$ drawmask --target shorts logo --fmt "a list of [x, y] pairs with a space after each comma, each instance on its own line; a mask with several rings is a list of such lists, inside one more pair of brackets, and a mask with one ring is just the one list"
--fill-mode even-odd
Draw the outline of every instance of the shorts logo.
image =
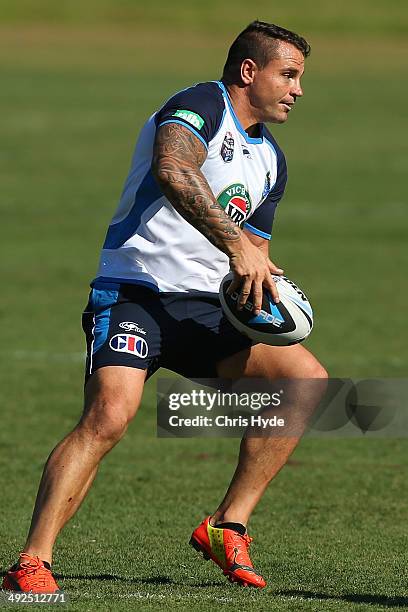
[[201, 129], [204, 124], [204, 119], [198, 114], [188, 110], [180, 109], [173, 113], [173, 116], [178, 117], [189, 123], [199, 130]]
[[146, 340], [137, 336], [128, 334], [117, 334], [110, 339], [109, 345], [111, 349], [117, 352], [122, 352], [132, 354], [137, 356], [141, 358], [145, 358], [148, 353], [148, 346]]
[[218, 202], [235, 223], [242, 226], [246, 219], [251, 208], [251, 202], [249, 194], [244, 185], [239, 183], [235, 183], [225, 188], [217, 197]]
[[126, 321], [119, 323], [119, 327], [129, 332], [134, 331], [141, 334], [146, 335], [146, 331], [142, 328], [139, 327], [136, 323], [127, 321]]
[[228, 163], [232, 161], [234, 154], [234, 140], [233, 136], [231, 132], [227, 131], [226, 133], [221, 147], [220, 154], [224, 162]]

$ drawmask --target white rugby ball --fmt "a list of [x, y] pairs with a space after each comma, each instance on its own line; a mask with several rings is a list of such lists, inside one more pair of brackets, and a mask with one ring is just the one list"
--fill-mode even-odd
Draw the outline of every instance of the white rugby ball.
[[276, 304], [268, 291], [264, 290], [261, 313], [255, 316], [253, 312], [253, 305], [251, 296], [242, 310], [237, 310], [239, 291], [235, 291], [230, 295], [226, 294], [233, 277], [232, 271], [224, 277], [221, 283], [219, 293], [220, 301], [224, 312], [227, 318], [236, 329], [256, 342], [278, 346], [286, 346], [300, 343], [308, 337], [313, 327], [313, 313], [312, 308], [304, 292], [288, 278], [283, 276], [272, 275], [279, 294], [280, 302]]

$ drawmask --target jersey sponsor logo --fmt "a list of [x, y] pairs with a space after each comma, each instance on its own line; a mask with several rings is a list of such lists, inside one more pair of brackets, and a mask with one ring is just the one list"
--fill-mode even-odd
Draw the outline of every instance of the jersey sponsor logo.
[[225, 211], [237, 225], [242, 226], [246, 219], [251, 208], [251, 202], [249, 194], [244, 185], [240, 183], [235, 183], [228, 186], [218, 195], [217, 200]]
[[147, 343], [145, 339], [138, 336], [133, 335], [129, 334], [117, 334], [111, 338], [109, 344], [110, 348], [115, 351], [118, 352], [128, 353], [136, 356], [141, 358], [145, 358], [148, 353], [148, 347]]
[[227, 131], [224, 137], [224, 139], [220, 150], [220, 154], [224, 162], [228, 163], [232, 161], [234, 154], [234, 140], [233, 136], [231, 132]]
[[266, 198], [271, 190], [271, 175], [270, 171], [268, 171], [265, 178], [264, 189], [263, 187], [262, 197], [263, 199]]
[[198, 114], [188, 110], [179, 109], [172, 115], [178, 117], [184, 120], [192, 125], [199, 130], [201, 129], [204, 124], [204, 119]]
[[127, 321], [126, 321], [119, 323], [119, 327], [125, 330], [126, 331], [134, 331], [141, 334], [146, 335], [146, 331], [142, 328], [139, 327], [136, 323]]

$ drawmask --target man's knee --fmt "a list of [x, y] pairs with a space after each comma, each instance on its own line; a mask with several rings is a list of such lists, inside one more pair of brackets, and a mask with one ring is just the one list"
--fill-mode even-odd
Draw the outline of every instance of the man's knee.
[[140, 403], [144, 381], [144, 377], [134, 378], [132, 372], [126, 372], [125, 376], [121, 379], [119, 370], [115, 370], [112, 377], [112, 372], [106, 372], [97, 371], [88, 382], [85, 391], [85, 405], [83, 414], [77, 429], [90, 440], [90, 443], [101, 445], [108, 449], [114, 446], [124, 435], [130, 422], [134, 418]]
[[280, 377], [286, 378], [303, 379], [319, 379], [328, 380], [328, 372], [324, 367], [312, 353], [302, 347], [298, 347], [296, 353], [294, 352], [290, 360], [285, 361], [281, 364], [278, 365]]
[[321, 363], [314, 357], [311, 354], [310, 357], [307, 361], [302, 364], [301, 371], [301, 377], [304, 378], [325, 379], [326, 380], [329, 376], [327, 371]]
[[95, 398], [91, 405], [86, 406], [84, 413], [78, 426], [82, 433], [88, 437], [94, 444], [99, 444], [108, 448], [114, 446], [124, 435], [130, 422], [133, 418], [137, 410], [137, 406], [129, 406], [122, 398], [118, 397], [114, 398], [102, 395]]

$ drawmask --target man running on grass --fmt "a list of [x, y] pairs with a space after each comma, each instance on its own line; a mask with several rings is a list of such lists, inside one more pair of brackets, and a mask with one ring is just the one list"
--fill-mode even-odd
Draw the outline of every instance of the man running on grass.
[[[285, 157], [264, 122], [284, 123], [302, 94], [301, 79], [310, 47], [302, 37], [279, 26], [256, 21], [250, 24], [231, 45], [221, 80], [197, 84], [174, 95], [142, 128], [119, 205], [107, 232], [98, 270], [82, 320], [88, 347], [86, 370], [85, 407], [79, 423], [54, 449], [45, 465], [27, 541], [17, 564], [4, 576], [4, 589], [52, 593], [59, 588], [51, 574], [52, 552], [57, 535], [79, 507], [94, 480], [101, 459], [121, 439], [139, 407], [146, 379], [162, 365], [186, 377], [197, 378], [327, 378], [326, 372], [314, 356], [302, 346], [278, 347], [255, 344], [232, 327], [223, 315], [218, 297], [219, 284], [230, 268], [234, 274], [233, 289], [239, 289], [241, 307], [251, 295], [256, 315], [260, 311], [263, 287], [269, 290], [276, 302], [279, 298], [271, 274], [283, 274], [267, 255], [275, 209], [283, 195], [287, 178]], [[298, 443], [299, 436], [286, 437], [243, 438], [236, 472], [220, 506], [192, 533], [191, 544], [219, 566], [231, 581], [264, 588], [265, 581], [253, 567], [247, 550], [251, 540], [245, 529], [251, 514], [272, 478], [278, 473]]]

